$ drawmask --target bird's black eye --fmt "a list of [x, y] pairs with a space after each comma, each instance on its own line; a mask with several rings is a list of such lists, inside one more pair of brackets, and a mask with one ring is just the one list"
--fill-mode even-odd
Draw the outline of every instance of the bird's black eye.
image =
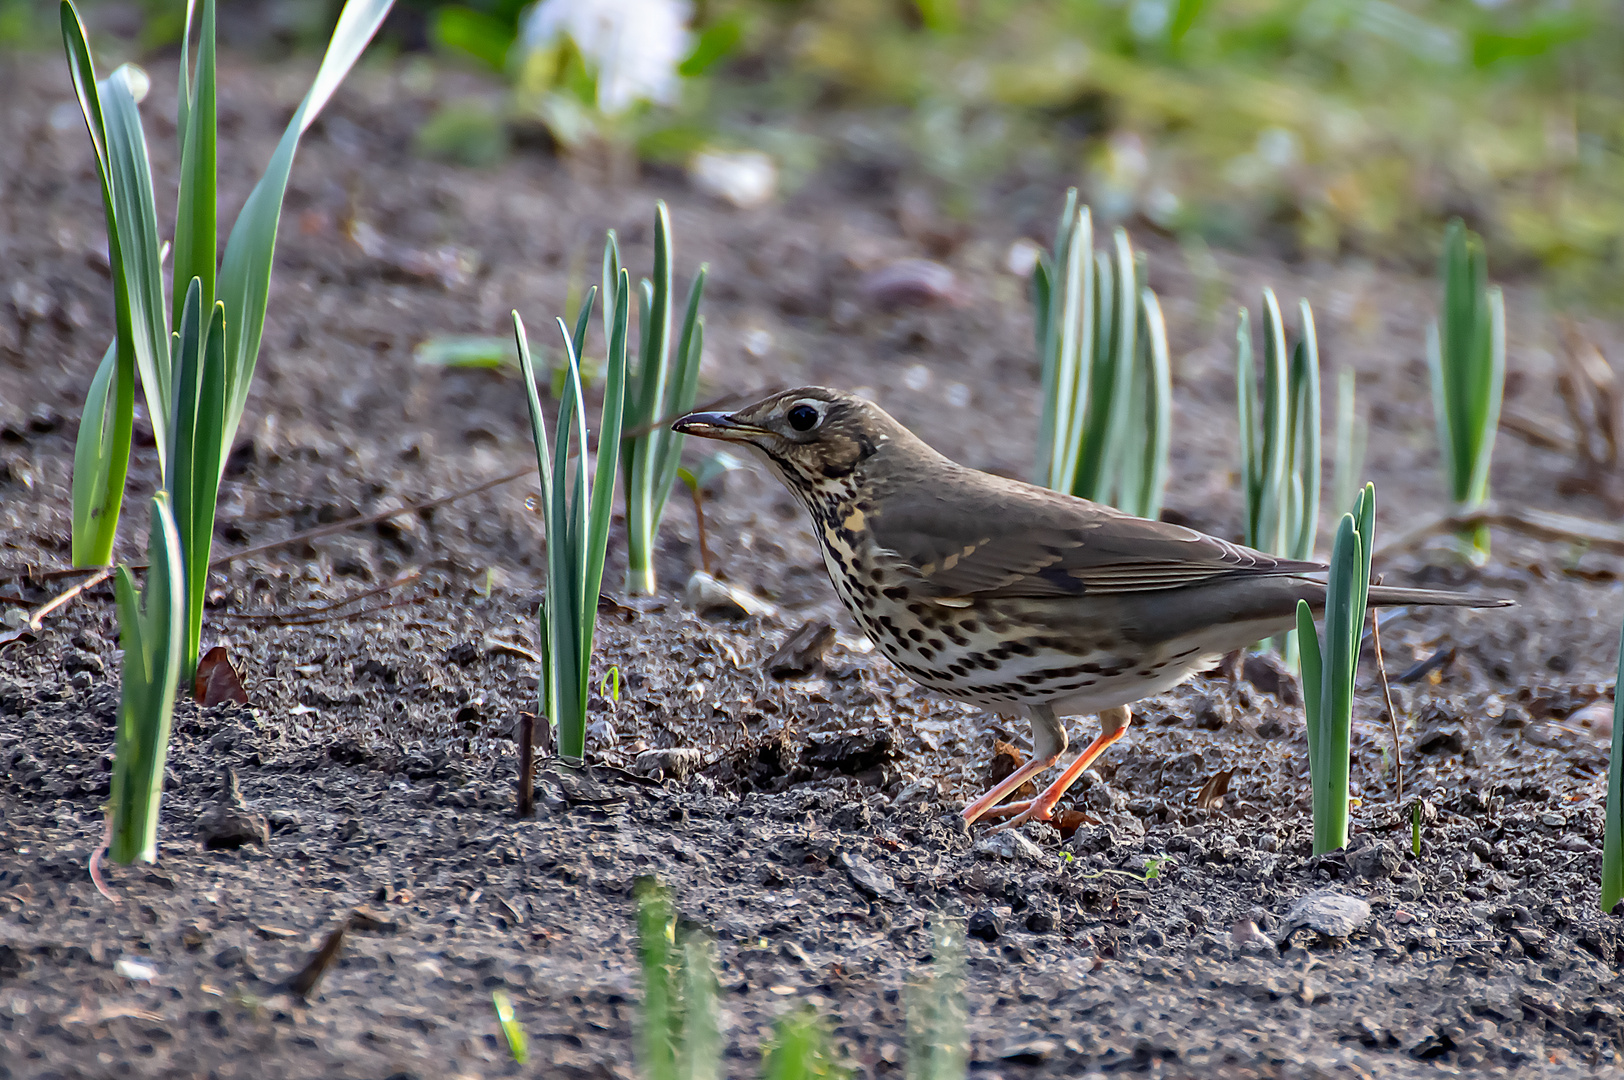
[[804, 404], [798, 404], [790, 409], [787, 414], [787, 418], [791, 427], [798, 431], [803, 432], [811, 430], [817, 423], [819, 419], [819, 411], [812, 406]]

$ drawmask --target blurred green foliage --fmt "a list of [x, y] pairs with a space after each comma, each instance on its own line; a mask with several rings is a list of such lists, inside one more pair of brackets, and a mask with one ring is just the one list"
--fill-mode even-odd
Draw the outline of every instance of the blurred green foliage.
[[839, 0], [803, 4], [740, 0], [737, 9], [754, 12], [757, 32], [744, 48], [779, 59], [769, 67], [816, 78], [824, 102], [910, 105], [919, 116], [938, 115], [935, 152], [923, 156], [951, 184], [972, 184], [1010, 168], [1035, 144], [1083, 172], [1086, 197], [1105, 217], [1143, 216], [1159, 226], [1231, 244], [1282, 243], [1301, 254], [1377, 253], [1430, 264], [1447, 217], [1458, 213], [1472, 220], [1503, 259], [1541, 262], [1569, 279], [1620, 263], [1624, 202], [1620, 154], [1624, 120], [1624, 7], [1592, 0], [1556, 4], [1519, 0], [1234, 0], [1223, 5], [1202, 0], [917, 0], [913, 4]]
[[[1430, 266], [1447, 220], [1458, 214], [1485, 237], [1503, 270], [1547, 269], [1557, 290], [1594, 299], [1612, 292], [1624, 251], [1624, 5], [1599, 0], [820, 0], [695, 0], [679, 103], [644, 109], [614, 130], [647, 157], [678, 162], [707, 144], [766, 150], [779, 159], [789, 182], [865, 137], [880, 152], [910, 151], [905, 166], [935, 183], [947, 208], [968, 216], [994, 181], [1080, 182], [1084, 198], [1106, 222], [1137, 218], [1187, 238], [1306, 256], [1360, 254]], [[513, 48], [523, 0], [402, 1], [400, 17], [420, 20], [423, 43], [513, 79], [520, 91], [545, 82], [554, 103], [591, 99], [579, 59], [566, 49], [529, 62]], [[0, 0], [0, 28], [27, 37], [17, 0]], [[159, 30], [158, 0], [141, 0]], [[280, 0], [299, 10], [320, 0]]]

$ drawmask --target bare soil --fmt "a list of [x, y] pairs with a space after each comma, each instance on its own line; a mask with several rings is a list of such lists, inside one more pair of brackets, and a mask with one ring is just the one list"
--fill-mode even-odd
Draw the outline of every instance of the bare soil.
[[[535, 818], [516, 820], [514, 718], [535, 701], [534, 624], [543, 539], [525, 478], [413, 515], [238, 559], [214, 577], [205, 644], [226, 644], [253, 704], [178, 708], [157, 866], [106, 870], [115, 905], [96, 893], [85, 867], [102, 833], [120, 664], [110, 590], [96, 588], [0, 653], [0, 1078], [135, 1076], [631, 1076], [639, 999], [630, 891], [652, 874], [718, 939], [731, 1076], [751, 1076], [771, 1019], [803, 1001], [829, 1016], [840, 1052], [861, 1077], [901, 1075], [904, 982], [926, 966], [935, 918], [968, 916], [971, 1069], [978, 1078], [1140, 1073], [1170, 1077], [1616, 1074], [1624, 924], [1595, 903], [1621, 562], [1604, 554], [1496, 535], [1494, 561], [1475, 572], [1428, 548], [1380, 564], [1385, 580], [1514, 596], [1506, 612], [1395, 612], [1382, 626], [1389, 671], [1454, 650], [1438, 670], [1395, 687], [1406, 798], [1428, 803], [1419, 856], [1412, 854], [1374, 665], [1366, 664], [1354, 741], [1355, 835], [1346, 853], [1310, 857], [1306, 749], [1293, 687], [1261, 661], [1142, 703], [1130, 735], [1075, 792], [1086, 820], [1068, 836], [1034, 825], [1014, 852], [958, 825], [955, 810], [984, 785], [995, 739], [1024, 740], [1025, 726], [931, 697], [878, 657], [840, 611], [799, 511], [768, 476], [744, 470], [719, 482], [705, 514], [720, 574], [775, 606], [749, 621], [708, 620], [682, 607], [682, 585], [699, 560], [694, 515], [678, 489], [661, 539], [659, 598], [605, 605], [596, 666], [620, 670], [622, 693], [594, 700], [590, 778], [544, 768]], [[533, 463], [522, 401], [511, 373], [421, 367], [412, 350], [435, 333], [501, 333], [514, 306], [540, 329], [595, 272], [604, 228], [618, 228], [631, 267], [647, 265], [653, 200], [671, 203], [681, 278], [711, 264], [703, 398], [742, 397], [800, 382], [861, 388], [960, 461], [1012, 475], [1027, 473], [1038, 394], [1023, 287], [1003, 266], [1012, 240], [1045, 236], [1068, 177], [1012, 176], [962, 225], [932, 215], [907, 163], [854, 140], [772, 208], [743, 213], [714, 203], [660, 169], [623, 184], [530, 148], [485, 173], [414, 158], [413, 130], [442, 97], [493, 89], [401, 62], [358, 71], [305, 142], [290, 190], [260, 371], [221, 499], [216, 548], [225, 553], [472, 487]], [[112, 328], [101, 212], [89, 146], [59, 62], [0, 66], [0, 330], [0, 603], [11, 625], [68, 583], [69, 479], [79, 403]], [[1403, 533], [1441, 509], [1422, 350], [1432, 284], [1368, 265], [1297, 265], [1221, 252], [1216, 277], [1141, 227], [1178, 359], [1171, 515], [1227, 537], [1238, 534], [1231, 311], [1265, 284], [1314, 301], [1327, 363], [1357, 370], [1385, 535]], [[235, 211], [303, 89], [307, 69], [230, 64], [222, 91], [224, 202]], [[1550, 314], [1532, 282], [1511, 288], [1512, 406], [1557, 428]], [[1608, 519], [1599, 498], [1558, 494], [1570, 466], [1561, 455], [1503, 438], [1494, 483], [1506, 502]], [[959, 305], [878, 311], [858, 284], [867, 269], [918, 254], [942, 257], [962, 286]], [[1373, 913], [1346, 940], [1287, 930], [1293, 902], [1325, 889], [1367, 899]], [[211, 851], [198, 838], [230, 767], [269, 842]], [[817, 617], [834, 622], [838, 638], [811, 674], [775, 678], [765, 661], [790, 634]], [[355, 907], [368, 909], [307, 1001], [284, 984]], [[174, 174], [170, 80], [157, 77], [146, 110], [161, 185]], [[489, 1000], [509, 992], [534, 1044], [527, 1066], [509, 1061]], [[673, 746], [701, 751], [695, 775], [639, 775], [640, 753]], [[132, 461], [129, 509], [150, 494], [157, 465], [148, 430]], [[1198, 791], [1221, 770], [1234, 771], [1220, 806], [1199, 808]], [[350, 239], [359, 221], [394, 246], [379, 257]], [[121, 558], [139, 559], [141, 535], [127, 523]]]

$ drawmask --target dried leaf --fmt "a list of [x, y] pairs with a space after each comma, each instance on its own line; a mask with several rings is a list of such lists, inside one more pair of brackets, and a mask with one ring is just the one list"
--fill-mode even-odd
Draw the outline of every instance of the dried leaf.
[[344, 937], [350, 922], [344, 921], [329, 933], [321, 946], [302, 969], [287, 981], [286, 987], [289, 992], [302, 999], [308, 997], [328, 969], [336, 960], [342, 948]]
[[1221, 809], [1223, 797], [1228, 793], [1230, 780], [1233, 774], [1234, 769], [1225, 769], [1214, 774], [1203, 784], [1196, 797], [1196, 803], [1199, 809], [1206, 811]]
[[208, 651], [199, 663], [194, 684], [194, 699], [205, 708], [227, 703], [249, 705], [249, 697], [223, 646], [215, 646]]
[[[989, 786], [996, 786], [1011, 775], [1024, 764], [1025, 759], [1020, 750], [1008, 742], [996, 740], [994, 744], [993, 755], [987, 770], [987, 779]], [[1030, 780], [1015, 790], [1004, 800], [1029, 798], [1036, 794], [1036, 786]]]

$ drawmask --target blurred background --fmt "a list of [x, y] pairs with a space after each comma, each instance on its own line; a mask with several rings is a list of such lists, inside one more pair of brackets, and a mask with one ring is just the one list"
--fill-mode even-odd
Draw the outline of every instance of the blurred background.
[[[1496, 276], [1535, 285], [1559, 306], [1616, 307], [1624, 218], [1624, 5], [1588, 0], [700, 0], [469, 0], [463, 3], [399, 0], [370, 62], [462, 68], [482, 76], [441, 100], [417, 131], [418, 153], [479, 167], [532, 151], [605, 162], [612, 173], [672, 169], [740, 207], [768, 201], [833, 168], [916, 189], [952, 223], [996, 211], [1039, 236], [1048, 235], [1057, 182], [1078, 184], [1098, 216], [1182, 241], [1293, 260], [1356, 258], [1430, 273], [1446, 220], [1458, 214], [1486, 238]], [[341, 6], [333, 0], [223, 0], [220, 19], [225, 47], [266, 59], [320, 49]], [[104, 59], [152, 59], [177, 52], [185, 5], [169, 0], [89, 1], [85, 13]], [[59, 50], [55, 4], [35, 0], [0, 0], [0, 51]]]

